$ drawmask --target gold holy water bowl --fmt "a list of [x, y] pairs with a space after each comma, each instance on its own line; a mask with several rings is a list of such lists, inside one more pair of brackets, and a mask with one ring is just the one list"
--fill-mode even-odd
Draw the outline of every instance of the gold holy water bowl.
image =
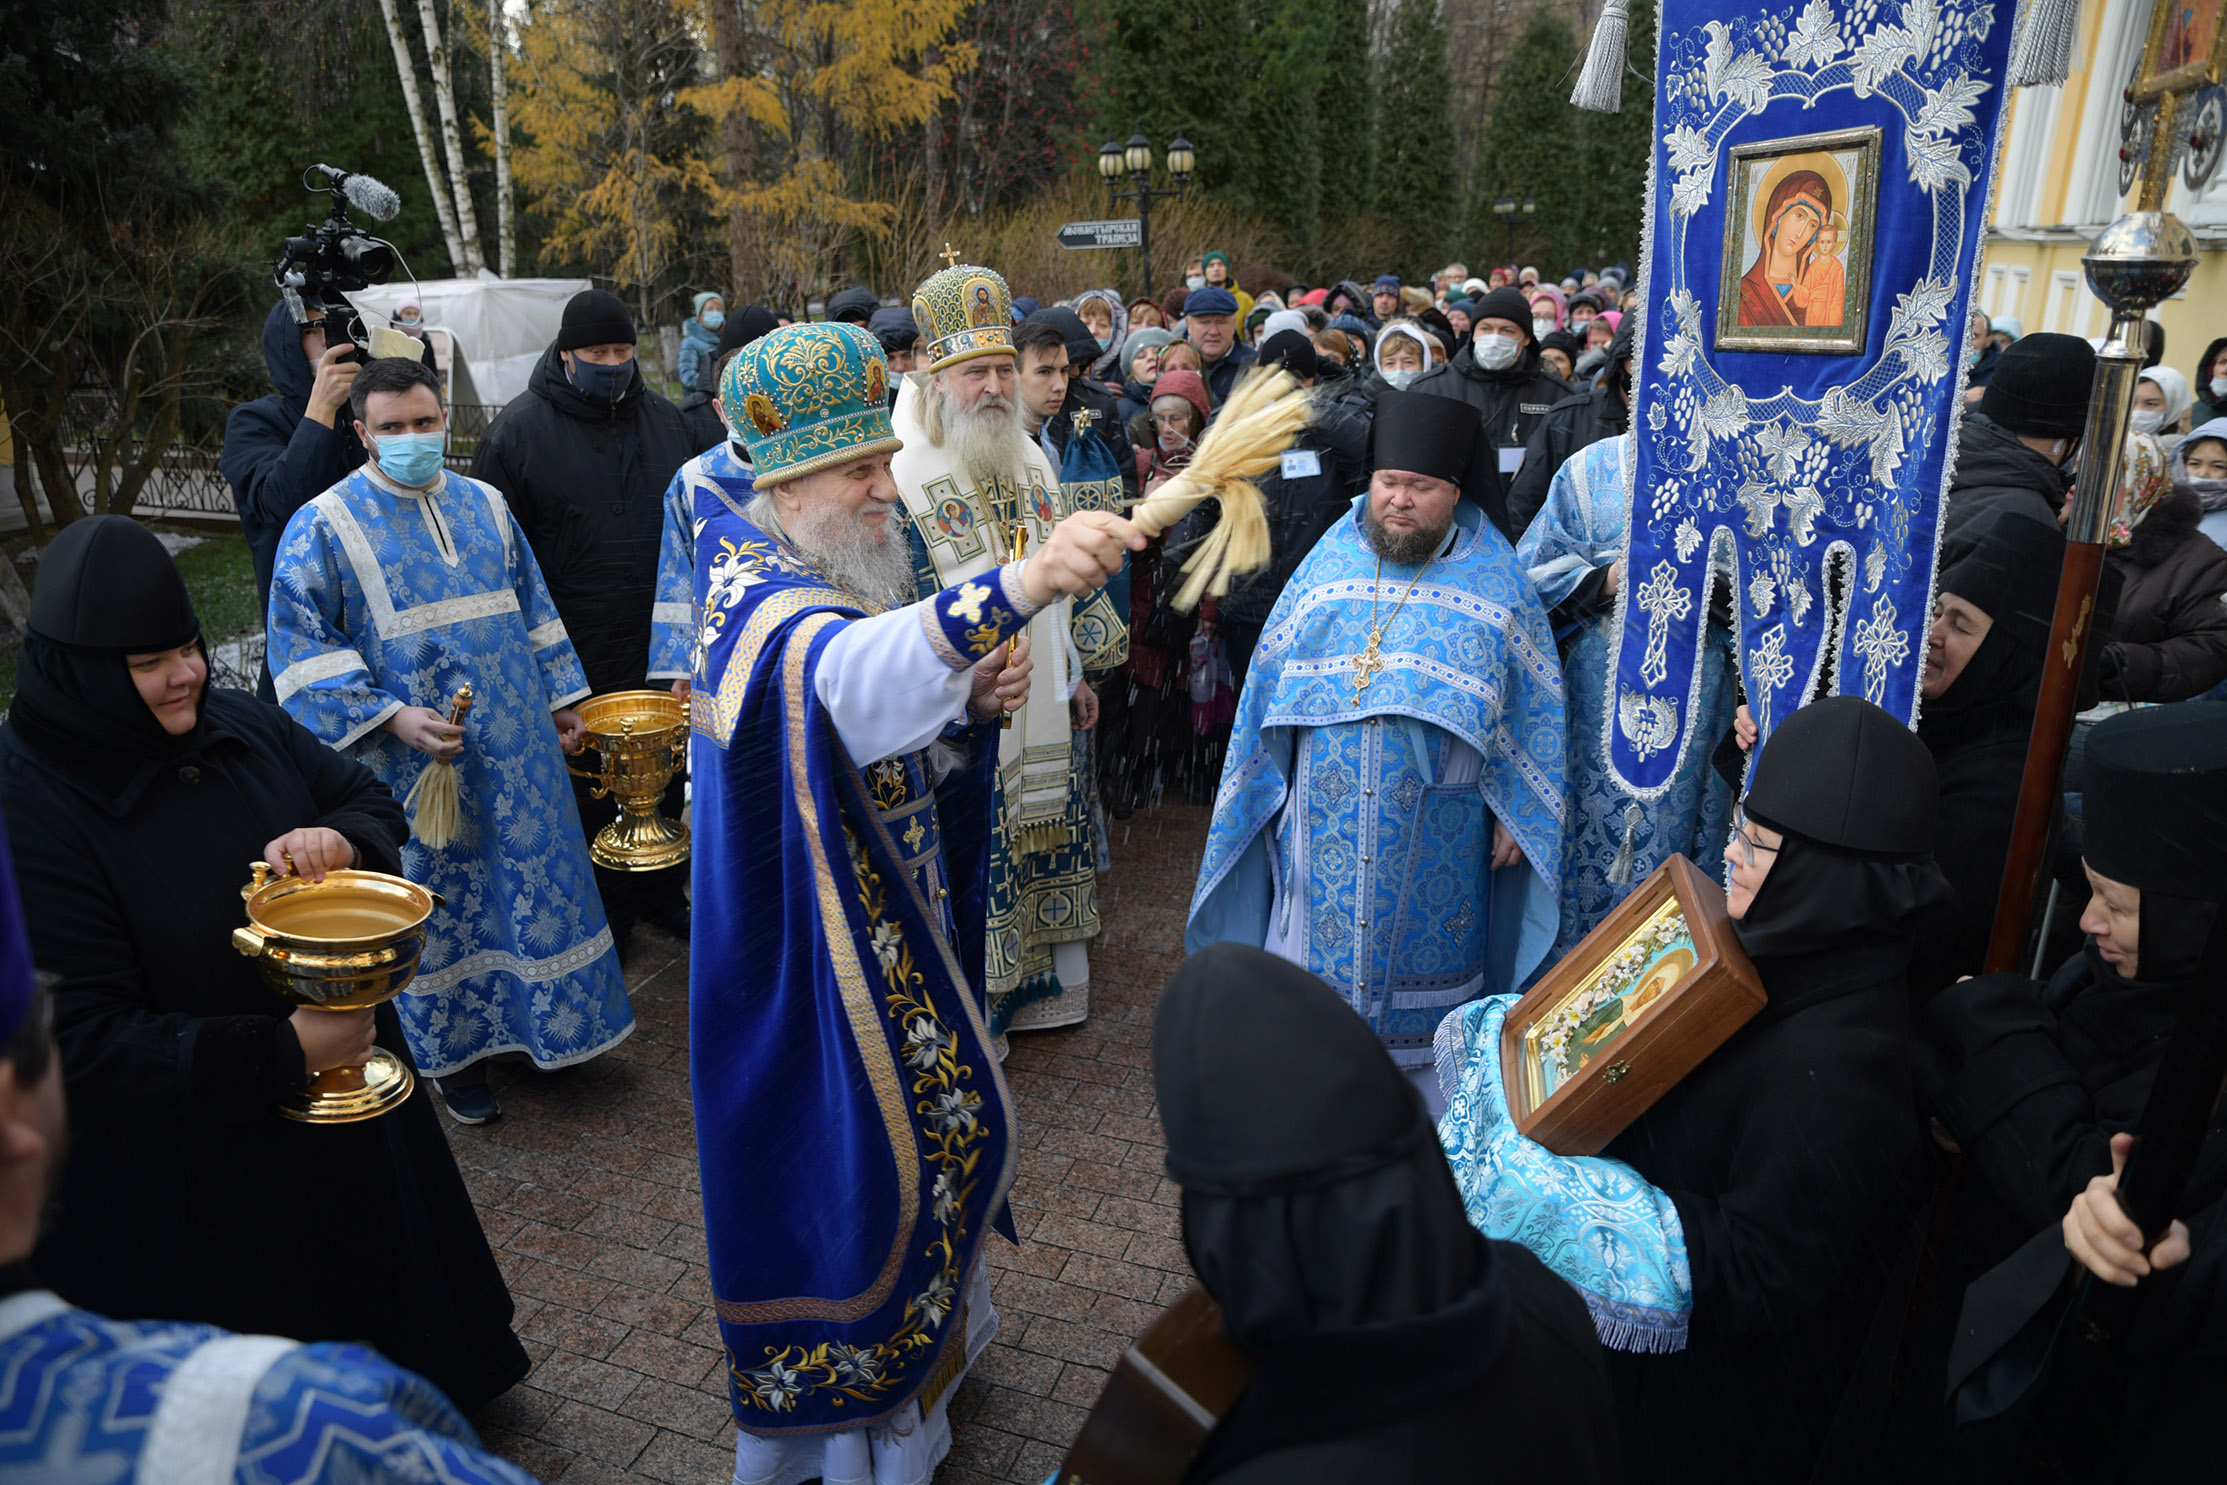
[[[444, 899], [419, 884], [389, 874], [354, 869], [329, 872], [320, 884], [296, 876], [272, 877], [266, 862], [252, 863], [253, 880], [242, 890], [250, 925], [233, 931], [234, 949], [255, 960], [267, 986], [297, 1006], [329, 1011], [367, 1009], [393, 999], [415, 975], [425, 939], [425, 922]], [[415, 1088], [413, 1070], [391, 1052], [378, 1048], [366, 1064], [331, 1068], [315, 1075], [304, 1092], [280, 1103], [281, 1114], [310, 1123], [348, 1123], [375, 1117], [403, 1103]]]
[[668, 691], [632, 690], [592, 697], [575, 708], [588, 730], [586, 746], [596, 749], [603, 763], [598, 772], [567, 765], [574, 775], [596, 781], [594, 797], [616, 797], [620, 816], [600, 830], [591, 845], [591, 857], [598, 866], [625, 871], [652, 871], [686, 862], [690, 849], [687, 825], [667, 820], [658, 813], [658, 804], [683, 760], [688, 724], [687, 705]]

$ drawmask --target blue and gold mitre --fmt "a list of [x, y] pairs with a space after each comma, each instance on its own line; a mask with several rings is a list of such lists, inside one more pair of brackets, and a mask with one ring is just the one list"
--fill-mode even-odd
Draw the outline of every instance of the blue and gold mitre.
[[719, 400], [728, 425], [747, 447], [758, 489], [873, 454], [897, 452], [903, 445], [893, 432], [889, 411], [887, 366], [879, 342], [861, 326], [844, 323], [798, 323], [775, 330], [746, 346], [731, 358], [720, 379]]
[[958, 263], [934, 274], [917, 289], [911, 309], [921, 338], [925, 369], [934, 372], [970, 359], [995, 354], [1013, 355], [1011, 293], [1004, 279], [992, 269]]

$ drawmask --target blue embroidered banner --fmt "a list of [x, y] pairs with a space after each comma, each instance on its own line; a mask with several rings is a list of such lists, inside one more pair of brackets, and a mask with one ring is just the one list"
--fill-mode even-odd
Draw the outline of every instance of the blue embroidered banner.
[[1631, 532], [1608, 719], [1608, 754], [1618, 777], [1643, 797], [1667, 788], [1692, 737], [1714, 546], [1731, 544], [1740, 660], [1752, 713], [1765, 733], [1810, 694], [1831, 654], [1834, 686], [1913, 720], [1930, 606], [1941, 499], [1953, 461], [1970, 311], [1997, 155], [2012, 0], [1867, 0], [1728, 7], [1715, 0], [1662, 0], [1655, 146], [1643, 261], [1647, 294], [1634, 364], [1636, 435]]

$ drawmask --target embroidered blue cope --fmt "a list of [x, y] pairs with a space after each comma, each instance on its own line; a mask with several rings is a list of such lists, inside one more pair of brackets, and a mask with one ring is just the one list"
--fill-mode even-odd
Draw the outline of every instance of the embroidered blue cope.
[[[1319, 975], [1346, 997], [1403, 1065], [1428, 1065], [1434, 1029], [1449, 1010], [1479, 994], [1519, 986], [1541, 962], [1557, 934], [1553, 885], [1562, 866], [1564, 694], [1545, 615], [1500, 531], [1464, 502], [1448, 546], [1400, 603], [1419, 568], [1385, 566], [1381, 576], [1361, 525], [1365, 494], [1306, 557], [1271, 611], [1242, 694], [1185, 938], [1189, 951], [1224, 939], [1272, 948]], [[1515, 836], [1526, 861], [1497, 872], [1489, 867], [1493, 819]], [[1385, 626], [1378, 671], [1361, 666], [1372, 623], [1372, 601]]]
[[[1689, 750], [1666, 789], [1643, 806], [1616, 776], [1606, 761], [1610, 732], [1620, 707], [1652, 706], [1655, 716], [1623, 720], [1628, 731], [1643, 732], [1650, 724], [1667, 747], [1669, 702], [1612, 695], [1615, 616], [1604, 611], [1559, 633], [1569, 718], [1566, 795], [1568, 803], [1560, 884], [1560, 954], [1575, 944], [1672, 854], [1683, 854], [1711, 871], [1728, 837], [1734, 791], [1711, 764], [1707, 745]], [[1622, 558], [1629, 517], [1626, 478], [1634, 437], [1629, 434], [1591, 444], [1566, 461], [1554, 477], [1547, 500], [1517, 545], [1517, 557], [1548, 609], [1567, 599], [1592, 572]], [[1696, 701], [1699, 733], [1705, 744], [1731, 726], [1735, 704], [1730, 636], [1721, 626], [1709, 627]]]
[[722, 509], [738, 517], [753, 494], [751, 466], [741, 457], [732, 441], [724, 441], [680, 466], [665, 491], [658, 572], [653, 604], [651, 642], [647, 677], [653, 681], [693, 676], [694, 668], [693, 564], [697, 523]]
[[484, 1449], [469, 1425], [436, 1387], [362, 1346], [235, 1334], [201, 1324], [115, 1321], [68, 1305], [50, 1293], [29, 1290], [0, 1301], [0, 1478], [45, 1481], [224, 1481], [244, 1485], [315, 1485], [344, 1480], [440, 1481], [452, 1485], [533, 1485], [530, 1475]]
[[[695, 580], [697, 626], [691, 752], [695, 841], [691, 986], [691, 1062], [712, 1283], [737, 1422], [754, 1434], [833, 1432], [877, 1423], [918, 1398], [925, 1409], [964, 1362], [962, 1290], [992, 1220], [1001, 1221], [1016, 1156], [1012, 1108], [975, 992], [983, 973], [985, 883], [995, 784], [996, 729], [970, 725], [946, 733], [966, 761], [944, 773], [922, 753], [854, 767], [813, 687], [828, 642], [864, 609], [795, 553], [733, 512], [748, 501], [747, 482], [720, 477], [731, 500], [697, 521]], [[918, 605], [931, 647], [954, 669], [990, 652], [1032, 614], [1009, 567]]]
[[[1764, 736], [1815, 688], [1829, 645], [1837, 644], [1834, 684], [1914, 722], [1938, 535], [1965, 380], [1964, 344], [1999, 144], [2011, 8], [1991, 0], [1783, 0], [1758, 6], [1664, 0], [1656, 72], [1656, 135], [1643, 254], [1644, 312], [1635, 353], [1635, 502], [1616, 665], [1619, 702], [1608, 751], [1615, 773], [1645, 798], [1672, 788], [1703, 712], [1712, 549], [1725, 542], [1734, 550], [1739, 654], [1750, 707]], [[1773, 202], [1805, 235], [1786, 283], [1756, 246]], [[1786, 153], [1840, 153], [1805, 181], [1790, 176]], [[1854, 350], [1778, 350], [1843, 337]], [[1828, 584], [1827, 566], [1839, 558], [1845, 574]]]

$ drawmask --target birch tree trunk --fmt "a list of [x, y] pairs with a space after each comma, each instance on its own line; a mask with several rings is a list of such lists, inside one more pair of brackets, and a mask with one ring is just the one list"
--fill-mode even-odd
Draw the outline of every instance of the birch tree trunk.
[[459, 273], [465, 272], [463, 250], [451, 201], [428, 131], [414, 67], [395, 0], [379, 0], [425, 175], [434, 203], [452, 268]]
[[418, 0], [418, 8], [441, 125], [459, 237], [465, 259], [458, 265], [461, 276], [475, 276], [484, 264], [461, 143], [461, 136], [450, 72], [450, 48], [441, 31], [431, 0]]
[[515, 275], [515, 233], [508, 132], [506, 75], [508, 35], [502, 0], [487, 0], [489, 16], [489, 61], [494, 162], [498, 220], [499, 273], [506, 279]]

